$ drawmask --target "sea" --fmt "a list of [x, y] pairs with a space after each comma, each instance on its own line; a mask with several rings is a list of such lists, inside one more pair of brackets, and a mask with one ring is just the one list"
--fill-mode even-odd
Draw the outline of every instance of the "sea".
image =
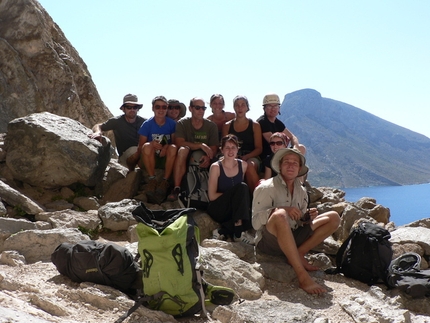
[[346, 193], [345, 200], [349, 202], [355, 202], [364, 197], [370, 197], [375, 199], [377, 204], [379, 204], [390, 209], [390, 221], [394, 222], [396, 226], [400, 226], [406, 224], [425, 218], [430, 218], [430, 183], [425, 184], [398, 186], [381, 186], [369, 187], [347, 188], [340, 188]]

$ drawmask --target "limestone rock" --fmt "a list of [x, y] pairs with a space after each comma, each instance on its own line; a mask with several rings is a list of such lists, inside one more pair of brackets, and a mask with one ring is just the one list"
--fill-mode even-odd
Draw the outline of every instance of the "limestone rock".
[[219, 248], [205, 248], [201, 250], [203, 266], [205, 269], [205, 276], [212, 284], [224, 286], [232, 288], [238, 293], [241, 298], [250, 299], [258, 299], [262, 294], [262, 289], [264, 286], [264, 279], [262, 274], [256, 270], [248, 263], [239, 259], [238, 257], [231, 252], [227, 250]]
[[76, 183], [81, 183], [87, 186], [93, 186], [103, 177], [104, 171], [110, 159], [109, 145], [103, 146], [100, 142], [91, 139], [87, 136], [92, 131], [80, 123], [69, 118], [61, 117], [47, 112], [43, 112], [16, 119], [10, 122], [8, 128], [8, 135], [6, 139], [7, 154], [6, 161], [15, 178], [35, 186], [49, 188], [53, 188], [70, 185]]
[[401, 227], [391, 233], [391, 237], [390, 241], [393, 243], [412, 243], [420, 245], [426, 255], [430, 255], [430, 229], [422, 227]]
[[139, 205], [138, 201], [127, 199], [117, 202], [107, 203], [98, 210], [99, 217], [102, 219], [103, 227], [114, 231], [127, 230], [130, 226], [137, 223], [132, 214], [132, 211]]
[[112, 115], [102, 101], [86, 65], [76, 50], [66, 38], [59, 26], [54, 23], [52, 19], [40, 4], [34, 0], [2, 0], [0, 4], [0, 86], [1, 90], [0, 111], [0, 132], [5, 132], [10, 121], [16, 118], [25, 116], [32, 113], [46, 111], [76, 120], [90, 128], [95, 124], [110, 118]]
[[409, 311], [401, 308], [401, 305], [396, 298], [391, 299], [387, 298], [380, 288], [376, 286], [372, 286], [368, 294], [364, 297], [357, 296], [353, 295], [344, 300], [341, 304], [342, 308], [352, 316], [355, 322], [380, 322], [407, 323], [411, 322], [411, 316]]
[[73, 200], [73, 204], [84, 210], [88, 211], [89, 210], [99, 210], [97, 209], [101, 206], [100, 205], [98, 201], [95, 197], [88, 197], [80, 196], [82, 197], [77, 197], [74, 199]]
[[15, 234], [6, 239], [3, 246], [4, 250], [15, 250], [24, 256], [28, 263], [33, 263], [39, 261], [50, 261], [51, 255], [57, 246], [63, 242], [76, 243], [82, 240], [89, 240], [89, 237], [83, 234], [77, 229], [53, 229], [49, 230], [32, 230], [22, 231]]
[[0, 195], [3, 200], [11, 206], [15, 207], [15, 206], [20, 208], [28, 214], [37, 214], [45, 210], [35, 202], [11, 187], [0, 180]]
[[52, 228], [76, 228], [80, 227], [84, 228], [88, 230], [94, 230], [98, 228], [101, 224], [101, 220], [98, 216], [98, 212], [94, 210], [86, 212], [80, 212], [72, 210], [64, 210], [66, 211], [47, 212], [43, 212], [38, 214], [35, 218], [39, 221], [44, 221], [52, 226]]
[[124, 199], [130, 199], [134, 197], [137, 193], [139, 184], [141, 180], [141, 172], [136, 171], [128, 173], [126, 177], [119, 180], [112, 184], [104, 195], [102, 200], [102, 204], [110, 202], [118, 202]]

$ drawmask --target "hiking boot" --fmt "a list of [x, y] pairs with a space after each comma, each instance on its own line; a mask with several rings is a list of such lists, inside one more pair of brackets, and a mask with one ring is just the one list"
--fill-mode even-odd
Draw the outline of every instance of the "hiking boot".
[[178, 200], [178, 197], [180, 193], [180, 189], [179, 187], [175, 187], [168, 196], [167, 199], [169, 202], [173, 202]]
[[254, 245], [254, 243], [255, 237], [249, 233], [245, 231], [244, 230], [241, 234], [240, 238], [234, 237], [234, 241], [237, 242], [242, 242], [250, 245]]

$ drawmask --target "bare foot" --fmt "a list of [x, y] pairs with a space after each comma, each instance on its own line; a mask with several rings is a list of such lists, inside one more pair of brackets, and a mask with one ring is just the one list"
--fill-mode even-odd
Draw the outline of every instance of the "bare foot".
[[320, 269], [317, 267], [312, 265], [303, 257], [301, 257], [301, 261], [304, 268], [308, 271], [317, 271]]
[[317, 283], [310, 277], [309, 277], [300, 282], [299, 280], [299, 286], [305, 291], [310, 294], [315, 294], [320, 295], [326, 293], [327, 291], [326, 289]]

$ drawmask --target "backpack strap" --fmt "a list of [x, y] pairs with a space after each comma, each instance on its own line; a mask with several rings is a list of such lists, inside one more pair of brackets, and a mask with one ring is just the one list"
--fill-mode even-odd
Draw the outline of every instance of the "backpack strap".
[[332, 274], [340, 273], [341, 271], [341, 266], [343, 257], [346, 249], [349, 243], [353, 237], [354, 235], [355, 237], [356, 233], [354, 230], [353, 234], [350, 234], [347, 239], [343, 242], [336, 255], [336, 268], [334, 273]]
[[134, 312], [136, 311], [139, 306], [143, 305], [143, 303], [148, 302], [154, 300], [161, 299], [164, 294], [166, 294], [166, 293], [161, 291], [151, 296], [145, 296], [141, 297], [137, 300], [136, 300], [134, 305], [125, 313], [114, 322], [115, 323], [120, 323], [122, 322], [129, 316]]

